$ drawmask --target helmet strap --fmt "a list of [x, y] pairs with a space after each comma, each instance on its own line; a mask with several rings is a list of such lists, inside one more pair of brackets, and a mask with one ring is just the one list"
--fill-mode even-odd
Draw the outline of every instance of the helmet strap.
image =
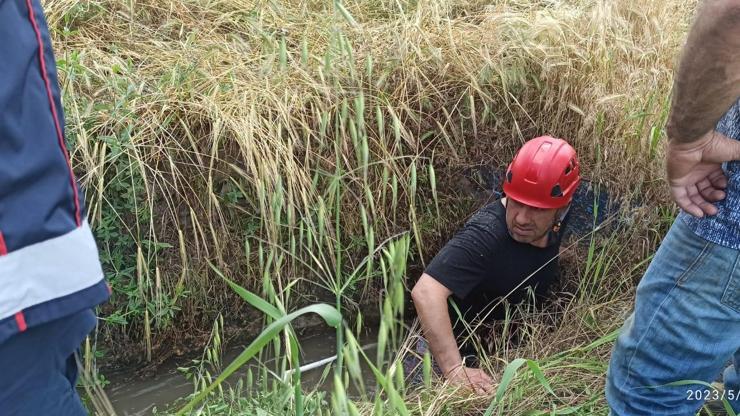
[[561, 213], [559, 217], [558, 222], [562, 222], [565, 218], [569, 212], [571, 206], [569, 203], [565, 208], [565, 210]]
[[554, 223], [552, 228], [553, 232], [558, 233], [559, 233], [562, 227], [562, 223], [567, 215], [570, 209], [570, 203], [561, 214], [560, 214], [558, 219]]

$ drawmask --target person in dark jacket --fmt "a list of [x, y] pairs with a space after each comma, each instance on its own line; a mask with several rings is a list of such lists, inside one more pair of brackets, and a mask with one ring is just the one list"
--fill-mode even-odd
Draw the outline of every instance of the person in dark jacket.
[[[477, 352], [469, 339], [467, 327], [475, 327], [482, 323], [504, 318], [503, 300], [514, 305], [530, 298], [528, 290], [533, 289], [536, 299], [544, 299], [549, 289], [557, 279], [559, 251], [562, 225], [580, 180], [579, 166], [575, 151], [565, 140], [544, 136], [530, 140], [523, 145], [508, 168], [503, 186], [506, 197], [481, 208], [432, 260], [412, 290], [412, 296], [427, 344], [442, 376], [453, 383], [469, 387], [481, 393], [491, 392], [491, 377], [474, 364]], [[457, 307], [447, 308], [450, 297]]]
[[0, 175], [0, 415], [74, 415], [86, 414], [75, 388], [77, 372], [75, 353], [83, 339], [95, 326], [96, 318], [92, 308], [108, 299], [111, 292], [104, 279], [96, 245], [86, 218], [82, 192], [74, 176], [65, 143], [63, 110], [51, 42], [42, 8], [38, 0], [2, 0], [0, 6]]

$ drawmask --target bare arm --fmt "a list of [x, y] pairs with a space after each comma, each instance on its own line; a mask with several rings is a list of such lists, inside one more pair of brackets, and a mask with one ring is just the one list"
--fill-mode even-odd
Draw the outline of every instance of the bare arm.
[[450, 290], [425, 272], [412, 290], [412, 296], [422, 327], [423, 331], [433, 355], [443, 373], [444, 377], [453, 383], [470, 387], [478, 393], [483, 394], [489, 393], [493, 390], [491, 377], [482, 369], [476, 368], [466, 368], [463, 364], [456, 340], [454, 336], [447, 306], [447, 299], [452, 294]]
[[684, 143], [695, 141], [713, 129], [721, 117], [740, 96], [740, 0], [706, 0], [701, 6], [687, 39], [674, 82], [671, 111], [667, 127], [668, 138]]
[[667, 178], [672, 197], [683, 210], [694, 216], [715, 215], [719, 210], [714, 204], [725, 198], [728, 180], [722, 167], [722, 163], [740, 159], [740, 141], [728, 137], [714, 130], [717, 123], [740, 95], [740, 0], [705, 0], [690, 31], [674, 83], [671, 111], [667, 127], [669, 139], [666, 156]]
[[435, 359], [445, 375], [455, 368], [461, 365], [462, 361], [452, 329], [451, 321], [448, 313], [447, 300], [452, 293], [449, 289], [424, 272], [414, 287], [411, 294], [421, 323], [423, 332]]

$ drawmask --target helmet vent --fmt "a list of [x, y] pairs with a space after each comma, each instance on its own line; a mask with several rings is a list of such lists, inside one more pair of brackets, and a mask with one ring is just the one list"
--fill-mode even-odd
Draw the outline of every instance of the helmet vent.
[[557, 184], [552, 188], [551, 193], [551, 197], [562, 197], [563, 195], [561, 188], [559, 184]]
[[564, 173], [566, 175], [568, 175], [574, 168], [575, 164], [573, 159], [572, 158], [569, 162], [568, 166], [566, 166]]

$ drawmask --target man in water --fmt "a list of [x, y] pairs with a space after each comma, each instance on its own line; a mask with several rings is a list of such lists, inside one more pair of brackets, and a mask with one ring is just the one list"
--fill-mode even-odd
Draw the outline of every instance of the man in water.
[[[707, 0], [701, 6], [689, 34], [675, 79], [670, 116], [668, 122], [667, 173], [671, 194], [682, 210], [666, 236], [637, 288], [634, 312], [627, 320], [614, 347], [607, 374], [606, 396], [612, 415], [617, 416], [694, 416], [706, 399], [726, 399], [737, 413], [740, 408], [740, 161], [740, 34], [740, 0]], [[723, 379], [724, 391], [716, 391], [694, 381], [710, 383], [719, 377]]]
[[[473, 367], [462, 358], [476, 354], [475, 348], [465, 335], [464, 326], [502, 318], [504, 313], [501, 303], [504, 299], [512, 305], [528, 299], [528, 289], [533, 289], [535, 298], [544, 297], [552, 283], [557, 280], [558, 264], [556, 260], [559, 250], [562, 224], [580, 180], [578, 163], [575, 150], [563, 140], [544, 135], [526, 142], [508, 167], [503, 186], [506, 197], [481, 208], [434, 258], [412, 290], [412, 297], [421, 323], [424, 336], [435, 360], [445, 378], [456, 384], [468, 386], [481, 393], [491, 391], [491, 377], [482, 369]], [[451, 296], [461, 316], [447, 302]]]

